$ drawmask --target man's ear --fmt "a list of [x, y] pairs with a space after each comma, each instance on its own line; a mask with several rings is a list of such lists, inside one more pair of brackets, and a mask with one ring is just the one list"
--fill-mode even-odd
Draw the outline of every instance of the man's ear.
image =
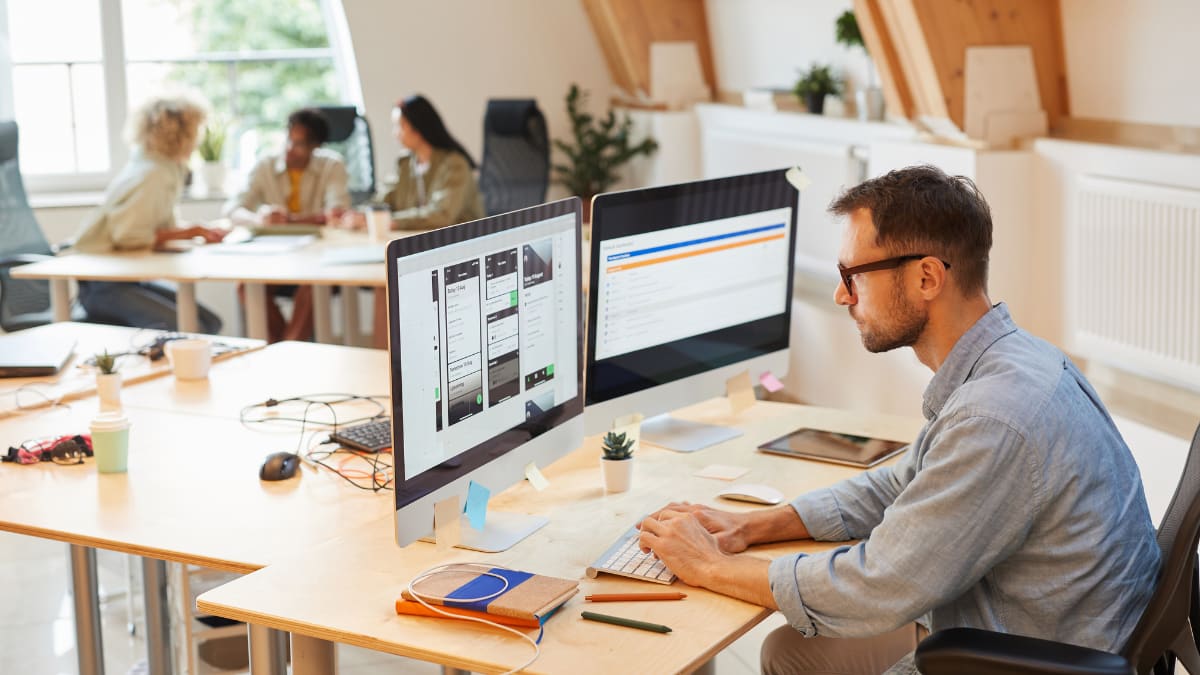
[[920, 291], [925, 300], [932, 300], [945, 291], [946, 286], [949, 282], [948, 269], [939, 261], [928, 257], [920, 261], [919, 267], [920, 275]]

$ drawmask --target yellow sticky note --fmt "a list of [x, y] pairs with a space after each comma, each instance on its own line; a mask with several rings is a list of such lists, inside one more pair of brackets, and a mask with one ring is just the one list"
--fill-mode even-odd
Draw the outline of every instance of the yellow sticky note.
[[796, 166], [787, 170], [785, 177], [792, 186], [798, 191], [803, 192], [811, 184], [811, 180], [800, 167]]
[[633, 440], [632, 450], [636, 451], [639, 449], [640, 425], [644, 417], [641, 413], [632, 413], [614, 419], [611, 431], [618, 434], [624, 433], [627, 440]]
[[461, 542], [461, 509], [458, 496], [453, 496], [435, 503], [434, 520], [434, 532], [437, 550], [446, 551]]
[[737, 375], [727, 380], [726, 387], [726, 394], [731, 404], [733, 414], [738, 414], [752, 406], [756, 400], [750, 375], [748, 371], [743, 371]]
[[525, 467], [524, 474], [526, 478], [535, 489], [540, 492], [548, 486], [549, 482], [540, 471], [535, 462], [530, 461]]

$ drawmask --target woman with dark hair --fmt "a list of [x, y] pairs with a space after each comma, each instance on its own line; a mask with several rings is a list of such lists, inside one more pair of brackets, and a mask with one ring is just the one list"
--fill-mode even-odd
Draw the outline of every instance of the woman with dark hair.
[[[424, 96], [414, 95], [399, 101], [392, 112], [393, 131], [396, 138], [408, 152], [399, 158], [395, 183], [378, 200], [391, 208], [393, 230], [421, 230], [434, 229], [484, 217], [482, 200], [474, 174], [475, 163], [463, 147], [448, 131], [433, 105]], [[349, 214], [352, 227], [361, 227], [366, 224], [362, 213]]]

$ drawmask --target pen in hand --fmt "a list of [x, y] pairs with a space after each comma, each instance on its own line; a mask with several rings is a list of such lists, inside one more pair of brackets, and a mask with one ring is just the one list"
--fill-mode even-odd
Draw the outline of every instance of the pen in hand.
[[651, 623], [620, 617], [586, 611], [582, 611], [581, 615], [584, 619], [643, 630], [661, 633], [669, 633], [673, 629], [664, 625]]

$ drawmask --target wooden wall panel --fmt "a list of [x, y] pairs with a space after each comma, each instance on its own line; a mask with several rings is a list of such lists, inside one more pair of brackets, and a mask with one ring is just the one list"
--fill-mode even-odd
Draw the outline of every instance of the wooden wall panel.
[[703, 75], [712, 92], [718, 92], [707, 22], [704, 0], [583, 0], [583, 4], [606, 59], [615, 84], [631, 94], [640, 90], [649, 94], [650, 82], [650, 44], [654, 42], [679, 41], [691, 41], [696, 43], [700, 58]]
[[915, 113], [913, 97], [900, 63], [900, 59], [894, 39], [883, 16], [879, 0], [854, 0], [854, 11], [865, 45], [879, 75], [889, 115], [910, 119]]

